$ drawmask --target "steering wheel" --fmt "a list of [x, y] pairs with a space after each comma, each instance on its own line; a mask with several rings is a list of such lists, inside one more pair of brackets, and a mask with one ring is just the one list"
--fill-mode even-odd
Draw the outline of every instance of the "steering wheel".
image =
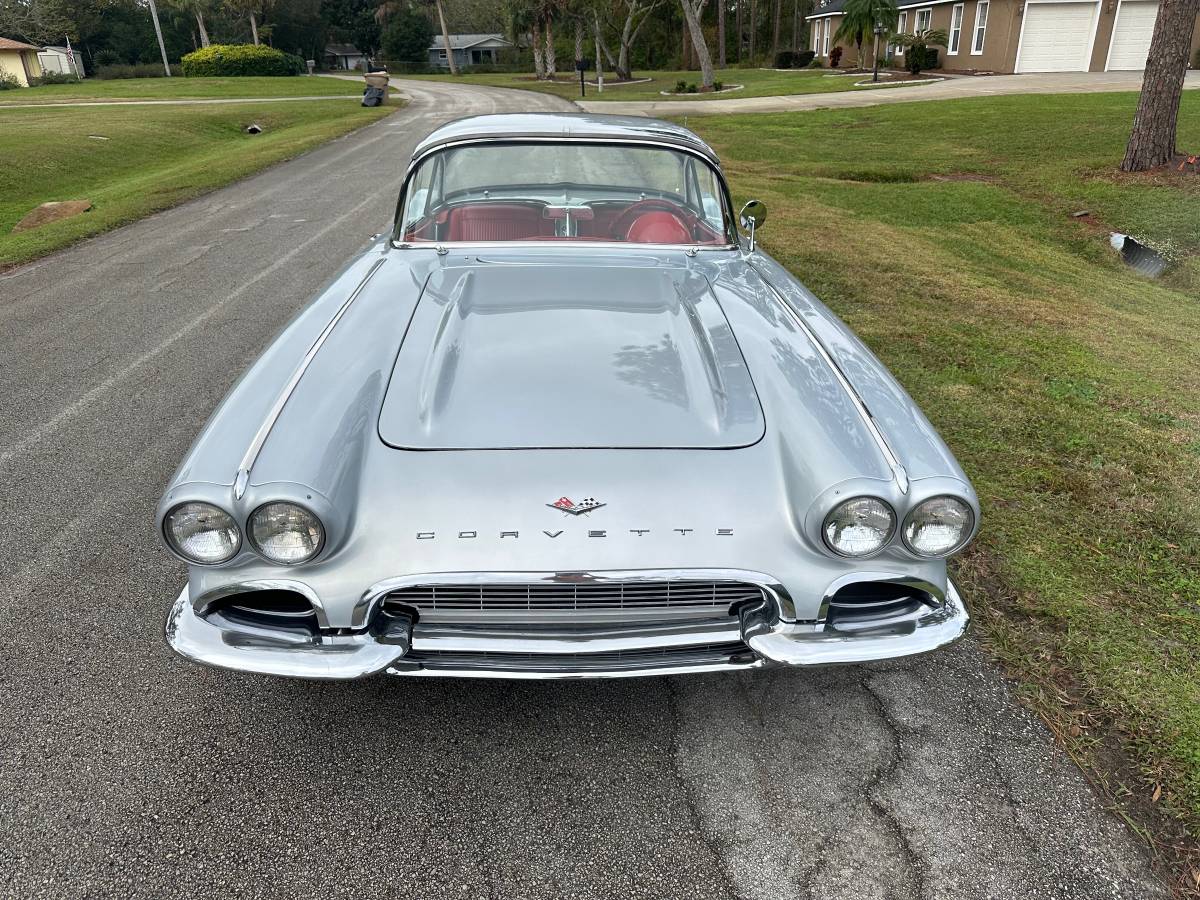
[[610, 227], [610, 237], [615, 240], [625, 240], [633, 223], [642, 213], [655, 210], [669, 213], [679, 220], [688, 231], [692, 232], [698, 217], [679, 205], [671, 201], [659, 198], [649, 198], [632, 203], [613, 221]]

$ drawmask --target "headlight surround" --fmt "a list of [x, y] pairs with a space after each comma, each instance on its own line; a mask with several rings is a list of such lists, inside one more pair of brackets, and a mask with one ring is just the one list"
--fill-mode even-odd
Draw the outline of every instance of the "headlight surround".
[[839, 556], [856, 558], [873, 555], [888, 545], [894, 535], [896, 527], [896, 516], [891, 506], [880, 498], [869, 496], [859, 496], [848, 499], [837, 505], [825, 518], [822, 525], [822, 536], [828, 548]]
[[241, 546], [241, 532], [232, 516], [213, 504], [197, 501], [183, 502], [172, 508], [164, 518], [163, 528], [166, 540], [174, 551], [189, 562], [202, 565], [214, 565], [226, 562], [236, 556]]
[[975, 521], [974, 513], [970, 505], [960, 498], [948, 495], [943, 495], [930, 498], [917, 505], [907, 516], [903, 528], [903, 540], [906, 547], [916, 555], [929, 558], [949, 556], [964, 546], [973, 532]]
[[271, 562], [283, 565], [296, 565], [311, 560], [320, 553], [325, 541], [325, 531], [320, 519], [313, 513], [300, 505], [283, 501], [265, 503], [254, 511], [249, 518], [247, 531], [250, 542], [257, 553]]

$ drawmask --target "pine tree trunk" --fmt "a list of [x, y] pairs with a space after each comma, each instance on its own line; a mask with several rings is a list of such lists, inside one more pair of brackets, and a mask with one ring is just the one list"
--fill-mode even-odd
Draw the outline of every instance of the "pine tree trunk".
[[252, 32], [253, 42], [256, 46], [260, 44], [255, 13], [251, 12], [249, 16]]
[[723, 69], [727, 66], [726, 53], [726, 6], [727, 0], [718, 0], [718, 51], [719, 67]]
[[799, 9], [799, 0], [794, 0], [792, 24], [792, 29], [791, 50], [796, 53], [799, 49], [800, 24]]
[[443, 7], [442, 0], [436, 0], [436, 8], [447, 53], [450, 74], [457, 76], [458, 72], [454, 57], [454, 53], [451, 44]]
[[699, 62], [702, 74], [702, 85], [701, 90], [706, 92], [712, 90], [715, 78], [710, 54], [704, 36], [700, 20], [705, 0], [695, 0], [695, 6], [692, 0], [681, 0], [684, 16], [691, 39], [691, 43]]
[[552, 22], [548, 19], [545, 25], [545, 56], [546, 78], [552, 81], [556, 75], [556, 55], [552, 31]]
[[631, 70], [629, 64], [629, 52], [634, 32], [633, 23], [637, 6], [631, 3], [621, 33], [616, 70], [617, 78], [624, 80], [631, 80]]
[[771, 57], [770, 63], [773, 64], [774, 58], [779, 50], [780, 31], [782, 12], [782, 0], [775, 0], [773, 10], [772, 44]]
[[742, 11], [742, 0], [735, 0], [735, 28], [737, 37], [736, 48], [736, 58], [739, 64], [742, 60], [744, 32], [744, 27]]
[[757, 0], [750, 0], [749, 19], [749, 43], [748, 52], [749, 58], [752, 63], [756, 60], [756, 43], [757, 21]]
[[195, 13], [196, 18], [200, 35], [201, 47], [206, 47], [210, 46], [210, 40], [205, 25], [203, 15], [198, 9]]
[[1146, 171], [1172, 161], [1176, 153], [1175, 141], [1182, 88], [1187, 69], [1191, 38], [1200, 6], [1200, 0], [1160, 0], [1135, 118], [1121, 170], [1128, 172]]

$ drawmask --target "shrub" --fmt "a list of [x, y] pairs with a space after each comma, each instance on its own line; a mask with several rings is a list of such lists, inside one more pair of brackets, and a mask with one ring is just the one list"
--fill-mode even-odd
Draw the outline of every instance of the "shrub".
[[836, 68], [839, 66], [841, 58], [844, 52], [842, 46], [835, 46], [830, 54], [830, 68]]
[[813, 50], [795, 51], [793, 58], [793, 67], [800, 69], [809, 67], [815, 58], [815, 53]]
[[112, 65], [100, 67], [96, 70], [95, 77], [102, 80], [138, 78], [164, 77], [165, 73], [162, 64]]
[[18, 80], [15, 75], [6, 72], [0, 71], [0, 90], [8, 90], [21, 88], [22, 84]]
[[811, 69], [819, 69], [823, 68], [823, 64], [820, 59], [816, 58], [814, 53], [814, 57], [807, 67]]
[[110, 49], [103, 49], [96, 52], [93, 56], [93, 63], [97, 68], [124, 64], [125, 61], [118, 52]]
[[723, 82], [719, 80], [714, 80], [713, 87], [713, 91], [719, 91], [723, 90], [724, 86]]
[[183, 56], [181, 61], [182, 75], [189, 77], [287, 76], [300, 74], [306, 70], [305, 62], [298, 57], [263, 45], [210, 45]]
[[56, 72], [44, 71], [41, 76], [29, 79], [29, 83], [31, 87], [46, 85], [75, 83], [78, 80], [76, 75]]
[[698, 86], [694, 83], [688, 83], [686, 87], [686, 93], [693, 94], [698, 92]]
[[687, 91], [687, 84], [685, 80], [678, 80], [675, 85], [674, 92], [677, 93], [683, 93]]
[[792, 51], [780, 51], [775, 55], [774, 64], [774, 68], [781, 69], [788, 69], [793, 68], [797, 54]]
[[388, 59], [411, 63], [429, 64], [429, 48], [434, 34], [432, 25], [427, 17], [412, 10], [403, 10], [392, 13], [382, 40], [383, 47]]

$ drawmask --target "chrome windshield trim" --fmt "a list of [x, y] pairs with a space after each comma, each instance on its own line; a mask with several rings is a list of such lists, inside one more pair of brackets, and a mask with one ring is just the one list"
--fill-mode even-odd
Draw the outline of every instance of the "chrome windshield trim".
[[814, 348], [829, 368], [849, 398], [891, 470], [893, 478], [902, 494], [908, 494], [909, 480], [906, 469], [892, 448], [866, 404], [844, 371], [817, 335], [787, 299], [750, 259], [747, 263], [782, 305], [797, 326], [807, 336]]
[[700, 251], [729, 251], [739, 249], [737, 244], [708, 245], [692, 244], [664, 244], [594, 241], [563, 241], [555, 239], [500, 242], [455, 242], [447, 241], [425, 242], [402, 242], [392, 239], [391, 246], [398, 250], [434, 250], [440, 253], [460, 249], [507, 249], [552, 248], [608, 249], [618, 248], [624, 251], [677, 250], [692, 255]]
[[331, 333], [370, 280], [384, 263], [384, 258], [373, 263], [363, 278], [338, 309], [311, 346], [287, 382], [246, 450], [234, 479], [233, 495], [235, 500], [240, 500], [247, 488], [251, 471], [270, 433], [309, 366]]
[[752, 584], [761, 589], [774, 604], [776, 616], [785, 621], [796, 621], [795, 605], [787, 590], [774, 577], [758, 572], [736, 569], [669, 569], [654, 569], [554, 572], [509, 571], [505, 572], [446, 572], [408, 575], [390, 578], [376, 583], [363, 592], [352, 611], [351, 628], [360, 629], [369, 623], [383, 598], [391, 592], [407, 587], [435, 584], [535, 583], [593, 583], [641, 581], [649, 582], [730, 580]]

